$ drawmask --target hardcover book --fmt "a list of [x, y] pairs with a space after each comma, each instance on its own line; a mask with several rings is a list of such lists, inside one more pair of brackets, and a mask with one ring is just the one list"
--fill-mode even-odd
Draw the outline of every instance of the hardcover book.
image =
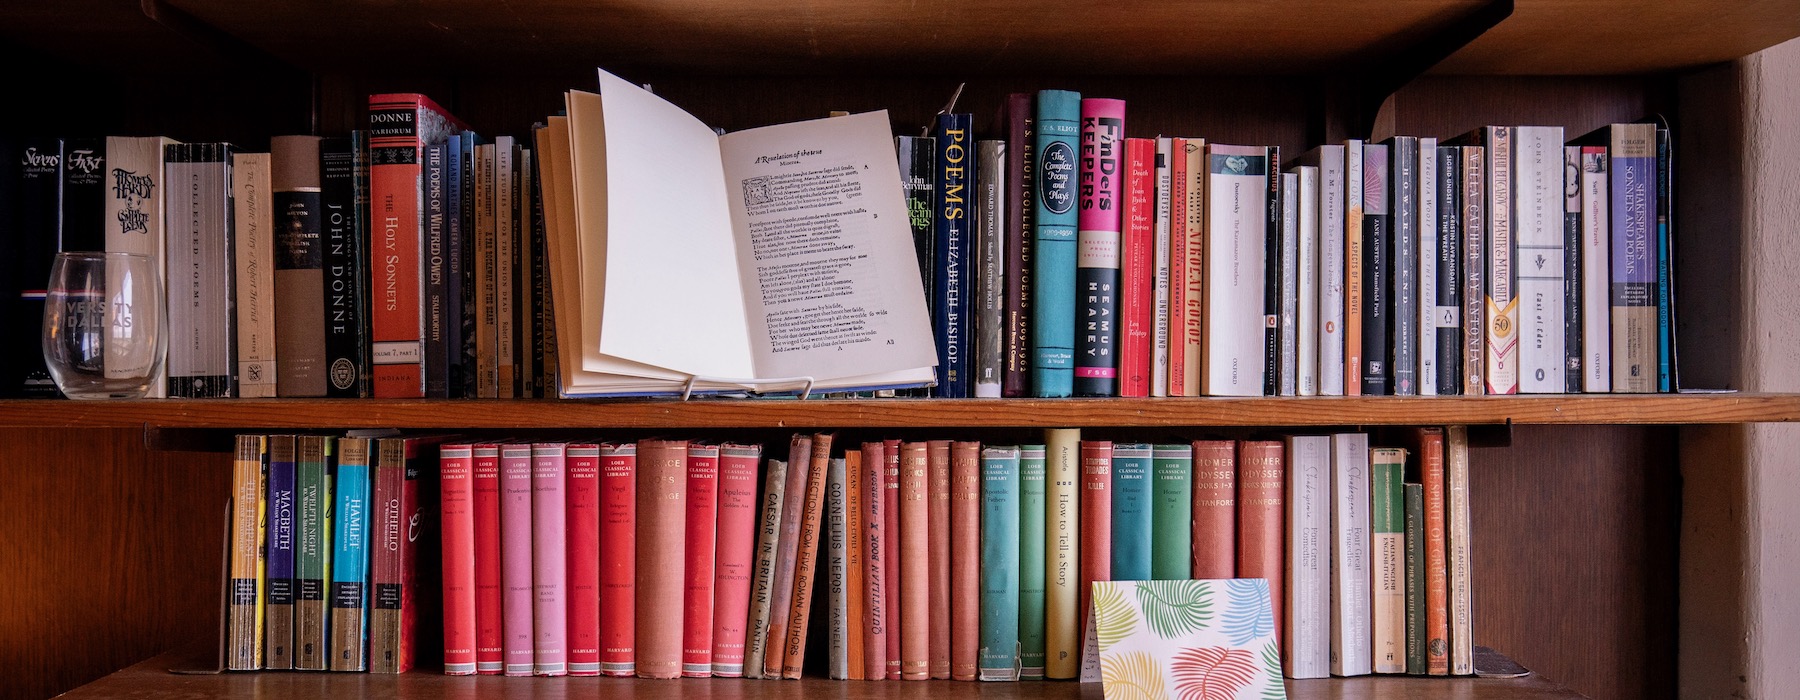
[[1124, 126], [1125, 104], [1121, 99], [1085, 98], [1081, 102], [1081, 137], [1079, 151], [1079, 205], [1076, 264], [1076, 348], [1073, 394], [1083, 396], [1110, 396], [1117, 393], [1117, 355], [1116, 346], [1119, 282], [1122, 191], [1125, 150]]
[[632, 443], [601, 444], [600, 603], [600, 656], [601, 674], [608, 676], [630, 676], [636, 674], [636, 615], [637, 445]]
[[271, 155], [264, 153], [234, 153], [231, 157], [231, 225], [229, 231], [233, 253], [232, 312], [237, 344], [236, 363], [232, 370], [238, 378], [237, 396], [244, 398], [274, 398], [277, 393], [276, 303], [278, 291], [273, 277], [277, 240], [271, 190]]
[[1006, 107], [1006, 164], [1004, 236], [1005, 268], [1004, 301], [1006, 312], [1004, 375], [1002, 392], [1005, 397], [1030, 396], [1029, 377], [1032, 361], [1031, 344], [1032, 288], [1035, 211], [1036, 163], [1035, 137], [1036, 131], [1034, 97], [1031, 93], [1013, 93], [1008, 95]]
[[475, 518], [473, 506], [473, 447], [468, 443], [444, 444], [439, 453], [440, 520], [442, 531], [444, 670], [445, 675], [472, 675], [477, 673], [475, 592]]
[[950, 531], [949, 535], [950, 581], [950, 677], [954, 680], [976, 681], [980, 654], [980, 609], [981, 587], [980, 577], [982, 545], [980, 532], [982, 475], [981, 443], [959, 441], [952, 444], [949, 491]]
[[843, 550], [844, 566], [843, 587], [844, 629], [843, 641], [845, 678], [849, 680], [866, 680], [865, 655], [867, 607], [866, 570], [866, 502], [862, 461], [863, 453], [860, 448], [850, 447], [844, 453], [844, 473], [841, 487], [843, 494], [842, 514], [844, 535]]
[[1657, 391], [1658, 353], [1657, 328], [1657, 248], [1655, 244], [1657, 208], [1655, 126], [1651, 124], [1616, 124], [1607, 128], [1610, 137], [1609, 166], [1611, 264], [1612, 389], [1619, 393], [1645, 393]]
[[1193, 460], [1192, 555], [1191, 570], [1193, 579], [1236, 578], [1238, 466], [1236, 442], [1229, 440], [1199, 440], [1192, 443]]
[[1175, 138], [1171, 140], [1170, 187], [1170, 295], [1171, 335], [1169, 366], [1169, 395], [1174, 396], [1197, 396], [1201, 394], [1201, 353], [1204, 346], [1204, 265], [1207, 177], [1205, 140], [1193, 138]]
[[947, 398], [965, 398], [971, 396], [974, 344], [971, 339], [972, 279], [971, 268], [978, 262], [973, 255], [970, 224], [977, 191], [973, 175], [977, 162], [971, 115], [966, 113], [940, 113], [933, 134], [937, 165], [933, 212], [934, 244], [931, 315], [939, 365], [939, 377], [932, 396]]
[[974, 254], [969, 261], [977, 273], [970, 275], [974, 293], [973, 354], [973, 396], [984, 398], [1002, 397], [1006, 356], [1005, 264], [1009, 242], [1005, 227], [1007, 212], [1006, 181], [1007, 143], [999, 140], [984, 140], [977, 143], [979, 178], [974, 189]]
[[1317, 167], [1318, 283], [1318, 375], [1320, 395], [1335, 396], [1344, 394], [1345, 344], [1345, 286], [1346, 222], [1345, 195], [1346, 188], [1345, 149], [1344, 145], [1322, 145], [1305, 154], [1300, 162]]
[[164, 252], [167, 274], [168, 396], [183, 398], [226, 398], [235, 396], [237, 339], [235, 328], [235, 253], [232, 232], [231, 161], [235, 149], [227, 143], [169, 145], [166, 150], [165, 179], [173, 193], [165, 199], [169, 244]]
[[501, 674], [504, 669], [504, 633], [502, 617], [504, 593], [501, 547], [501, 525], [500, 446], [495, 443], [478, 443], [472, 446], [472, 504], [474, 516], [475, 618], [476, 672], [483, 675]]
[[849, 649], [847, 563], [847, 505], [845, 497], [845, 483], [848, 466], [846, 458], [835, 458], [830, 461], [826, 486], [826, 503], [824, 515], [826, 574], [825, 578], [828, 637], [828, 676], [834, 679], [849, 680]]
[[[881, 680], [886, 678], [886, 647], [890, 629], [887, 623], [890, 606], [894, 604], [889, 595], [886, 580], [893, 539], [887, 527], [884, 491], [885, 452], [880, 442], [864, 442], [858, 456], [862, 527], [862, 548], [863, 622], [859, 631], [863, 636], [861, 667], [863, 680]], [[854, 668], [859, 662], [854, 658], [849, 661]]]
[[788, 628], [795, 591], [794, 581], [799, 559], [800, 540], [812, 451], [811, 435], [796, 434], [790, 438], [785, 482], [783, 488], [783, 500], [772, 583], [771, 601], [767, 632], [768, 636], [761, 671], [764, 677], [779, 678], [782, 667], [782, 660], [787, 651]]
[[1046, 625], [1046, 481], [1045, 445], [1021, 445], [1019, 460], [1019, 490], [1020, 498], [1018, 563], [1019, 573], [1019, 676], [1021, 680], [1042, 679], [1045, 675]]
[[327, 632], [329, 609], [326, 593], [331, 578], [332, 524], [335, 501], [333, 484], [336, 469], [335, 438], [323, 436], [302, 436], [297, 439], [296, 482], [297, 486], [296, 525], [296, 602], [295, 669], [321, 671], [329, 669], [328, 639]]
[[1297, 177], [1297, 275], [1295, 289], [1298, 298], [1296, 304], [1296, 342], [1297, 346], [1295, 386], [1296, 394], [1302, 396], [1320, 395], [1319, 363], [1321, 334], [1320, 314], [1321, 282], [1319, 274], [1319, 194], [1320, 180], [1318, 166], [1299, 166], [1292, 171]]
[[1159, 580], [1183, 579], [1191, 577], [1193, 458], [1192, 446], [1187, 444], [1159, 444], [1152, 447], [1152, 533], [1151, 578]]
[[[449, 142], [461, 140], [454, 133], [444, 141], [426, 146], [423, 151], [423, 219], [421, 263], [424, 355], [425, 361], [425, 396], [429, 398], [450, 398], [451, 351], [449, 329], [454, 321], [449, 315], [448, 259], [456, 256], [447, 254], [449, 219], [447, 215], [450, 193]], [[460, 347], [455, 354], [460, 358]]]
[[[1149, 397], [1154, 387], [1153, 354], [1157, 318], [1164, 318], [1162, 359], [1166, 362], [1167, 267], [1155, 268], [1156, 189], [1152, 178], [1156, 141], [1152, 139], [1125, 139], [1123, 210], [1121, 214], [1121, 268], [1119, 283], [1116, 353], [1120, 397]], [[1163, 316], [1157, 316], [1157, 279], [1162, 279]], [[1159, 391], [1166, 396], [1166, 385]]]
[[980, 581], [978, 678], [983, 681], [1011, 681], [1019, 679], [1020, 553], [1019, 448], [988, 446], [981, 452], [980, 517], [979, 577]]
[[357, 398], [371, 396], [368, 336], [368, 265], [371, 261], [368, 245], [366, 186], [367, 156], [360, 131], [354, 138], [328, 138], [319, 143], [321, 266], [324, 273], [320, 301], [324, 345], [323, 368], [328, 384], [326, 395], [335, 398]]
[[568, 673], [568, 625], [567, 457], [564, 443], [545, 443], [531, 444], [532, 577], [534, 629], [534, 676], [562, 676]]
[[[829, 474], [833, 434], [822, 433], [812, 436], [809, 470], [806, 476], [805, 499], [802, 505], [798, 547], [799, 557], [794, 570], [792, 601], [780, 674], [782, 678], [799, 679], [803, 667], [819, 553], [825, 534], [823, 530], [826, 486]], [[765, 660], [765, 671], [770, 671]]]
[[[157, 298], [166, 299], [168, 259], [165, 255], [167, 240], [165, 202], [170, 199], [166, 191], [166, 152], [180, 142], [162, 137], [122, 137], [108, 136], [105, 145], [105, 161], [108, 172], [105, 205], [105, 250], [109, 252], [135, 253], [147, 256], [157, 279]], [[147, 369], [143, 363], [152, 359], [150, 355], [134, 356], [113, 353], [107, 357], [104, 372], [111, 378], [142, 377]], [[162, 398], [169, 395], [169, 363], [165, 360], [150, 383], [146, 398]]]
[[1426, 573], [1425, 596], [1425, 610], [1427, 665], [1429, 675], [1448, 675], [1450, 662], [1449, 595], [1449, 571], [1447, 541], [1446, 479], [1444, 433], [1440, 428], [1420, 428], [1413, 434], [1419, 479], [1422, 489], [1425, 542], [1423, 552], [1423, 563]]
[[1370, 454], [1367, 434], [1345, 433], [1331, 436], [1331, 580], [1330, 673], [1335, 676], [1367, 675], [1372, 672], [1371, 581], [1369, 550], [1371, 542], [1370, 525]]
[[[1111, 491], [1112, 445], [1110, 441], [1084, 441], [1080, 443], [1080, 487], [1076, 499], [1079, 510], [1079, 578], [1076, 609], [1078, 625], [1084, 623], [1091, 611], [1090, 605], [1093, 582], [1112, 580], [1112, 495]], [[1076, 637], [1076, 650], [1085, 649], [1086, 637]], [[1076, 653], [1074, 663], [1079, 664], [1080, 653]]]
[[[1270, 600], [1284, 600], [1284, 499], [1286, 462], [1283, 443], [1279, 441], [1247, 440], [1239, 443], [1238, 520], [1237, 577], [1241, 579], [1265, 579]], [[1279, 636], [1275, 631], [1283, 628], [1283, 615], [1280, 607], [1273, 607], [1271, 636]]]
[[[65, 238], [71, 227], [100, 223], [101, 198], [87, 197], [90, 209], [73, 209], [64, 199], [73, 187], [71, 176], [83, 175], [95, 185], [84, 188], [99, 196], [100, 174], [84, 175], [89, 168], [97, 170], [99, 158], [91, 148], [82, 167], [76, 167], [74, 154], [65, 152], [62, 138], [0, 140], [0, 158], [7, 163], [0, 175], [0, 226], [4, 226], [10, 244], [8, 259], [0, 268], [0, 319], [33, 328], [43, 319], [46, 285], [57, 252], [102, 250], [101, 246], [71, 247]], [[9, 364], [4, 385], [0, 385], [0, 396], [51, 397], [60, 396], [44, 361], [38, 332], [21, 333], [6, 344], [0, 358]]]
[[1079, 664], [1078, 570], [1083, 564], [1079, 532], [1081, 500], [1078, 487], [1081, 477], [1079, 429], [1051, 429], [1046, 431], [1044, 456], [1045, 492], [1045, 564], [1046, 576], [1044, 616], [1045, 622], [1045, 677], [1052, 679], [1071, 679], [1077, 676]]
[[1404, 639], [1406, 634], [1405, 601], [1405, 538], [1402, 480], [1407, 452], [1399, 448], [1374, 448], [1371, 453], [1372, 501], [1371, 507], [1373, 570], [1372, 595], [1373, 669], [1374, 673], [1397, 674], [1406, 672]]
[[948, 679], [950, 675], [951, 614], [950, 529], [951, 440], [932, 440], [927, 443], [927, 518], [929, 595], [928, 662], [930, 676], [935, 679]]
[[1207, 154], [1207, 197], [1214, 202], [1238, 202], [1241, 206], [1211, 208], [1206, 222], [1204, 254], [1204, 350], [1201, 354], [1201, 393], [1208, 395], [1257, 396], [1264, 394], [1265, 358], [1265, 278], [1268, 153], [1267, 148], [1210, 144]]
[[899, 476], [900, 556], [898, 561], [900, 572], [900, 667], [902, 680], [925, 680], [929, 678], [929, 638], [930, 600], [928, 502], [929, 459], [927, 444], [909, 441], [900, 448]]
[[1031, 342], [1033, 359], [1031, 376], [1032, 394], [1039, 397], [1060, 397], [1072, 394], [1075, 362], [1075, 318], [1077, 251], [1077, 142], [1080, 135], [1081, 99], [1078, 93], [1060, 90], [1042, 90], [1037, 95], [1034, 148], [1036, 175], [1035, 188]]
[[[271, 139], [270, 183], [273, 194], [270, 210], [274, 216], [273, 295], [273, 316], [277, 330], [274, 335], [275, 386], [279, 395], [286, 397], [326, 397], [329, 385], [326, 358], [326, 306], [320, 303], [327, 295], [324, 255], [326, 248], [322, 173], [322, 138], [314, 136], [278, 136]], [[256, 350], [245, 344], [245, 355]], [[245, 396], [251, 395], [247, 378]]]
[[686, 471], [687, 489], [687, 505], [685, 517], [682, 636], [682, 676], [687, 677], [711, 677], [713, 665], [712, 652], [715, 603], [715, 570], [719, 498], [719, 467], [720, 449], [718, 445], [691, 443], [688, 450]]
[[500, 446], [500, 545], [502, 589], [501, 610], [504, 674], [508, 676], [532, 676], [535, 670], [535, 649], [533, 568], [532, 449], [530, 443], [507, 443]]
[[682, 440], [644, 440], [639, 443], [637, 464], [640, 488], [636, 491], [635, 643], [635, 673], [642, 678], [675, 678], [681, 675], [682, 645], [682, 627], [673, 623], [682, 617], [684, 549], [682, 545], [687, 495], [687, 442]]
[[1113, 444], [1111, 459], [1111, 550], [1110, 577], [1119, 580], [1148, 580], [1152, 578], [1152, 550], [1154, 545], [1152, 489], [1152, 449], [1149, 444]]
[[716, 560], [714, 579], [715, 602], [713, 607], [711, 675], [725, 677], [743, 676], [746, 650], [746, 623], [751, 601], [755, 542], [758, 530], [757, 472], [762, 452], [761, 445], [728, 443], [720, 446], [718, 486]]
[[888, 551], [891, 555], [885, 567], [885, 587], [888, 603], [885, 617], [886, 635], [885, 663], [887, 680], [903, 680], [902, 612], [908, 596], [902, 582], [903, 560], [912, 552], [905, 548], [901, 514], [901, 440], [883, 440], [883, 498], [884, 528], [891, 542]]
[[769, 627], [774, 596], [776, 559], [778, 555], [788, 467], [785, 461], [771, 459], [768, 464], [759, 515], [755, 569], [753, 573], [746, 640], [743, 675], [749, 678], [762, 678], [769, 641]]
[[1515, 296], [1518, 302], [1518, 391], [1522, 393], [1562, 393], [1566, 391], [1565, 316], [1566, 292], [1565, 249], [1563, 127], [1522, 126], [1513, 128], [1514, 149], [1513, 176]]
[[1428, 675], [1425, 636], [1426, 630], [1425, 607], [1424, 525], [1422, 485], [1416, 483], [1403, 484], [1405, 505], [1405, 565], [1405, 672], [1409, 675]]
[[289, 435], [274, 435], [267, 438], [267, 478], [265, 554], [267, 604], [264, 610], [265, 654], [263, 668], [271, 670], [290, 670], [294, 668], [295, 609], [296, 495], [296, 437]]
[[601, 546], [600, 445], [593, 443], [572, 443], [565, 446], [565, 491], [567, 538], [566, 560], [567, 574], [567, 625], [568, 673], [572, 676], [596, 676], [600, 674], [600, 565]]
[[1444, 430], [1446, 485], [1446, 525], [1448, 529], [1446, 547], [1449, 580], [1448, 603], [1450, 660], [1449, 673], [1456, 676], [1467, 676], [1475, 673], [1473, 642], [1472, 550], [1469, 493], [1469, 446], [1466, 426], [1450, 426]]
[[1287, 515], [1286, 599], [1277, 603], [1284, 605], [1286, 626], [1279, 632], [1284, 644], [1286, 674], [1293, 678], [1324, 678], [1329, 675], [1331, 614], [1330, 601], [1331, 438], [1327, 436], [1290, 436], [1285, 443], [1289, 460], [1286, 485]]
[[370, 555], [370, 580], [373, 596], [370, 605], [368, 670], [373, 673], [404, 673], [413, 667], [422, 649], [432, 649], [441, 641], [434, 638], [436, 630], [419, 623], [426, 610], [440, 612], [440, 546], [435, 518], [438, 508], [436, 486], [429, 483], [431, 473], [425, 465], [438, 463], [438, 445], [442, 438], [420, 437], [379, 439], [379, 460], [372, 477], [373, 501], [381, 510], [372, 513], [370, 544], [376, 548]]

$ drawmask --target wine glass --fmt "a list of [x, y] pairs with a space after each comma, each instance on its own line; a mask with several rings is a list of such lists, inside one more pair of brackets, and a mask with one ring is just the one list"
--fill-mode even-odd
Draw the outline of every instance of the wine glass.
[[42, 349], [47, 366], [58, 387], [70, 399], [142, 398], [160, 378], [166, 344], [161, 284], [150, 257], [140, 254], [88, 252], [58, 252], [50, 273], [43, 318]]

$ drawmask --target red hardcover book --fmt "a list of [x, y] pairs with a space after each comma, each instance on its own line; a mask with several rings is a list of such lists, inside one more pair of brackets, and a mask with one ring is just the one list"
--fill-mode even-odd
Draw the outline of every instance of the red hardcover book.
[[450, 135], [467, 127], [425, 95], [409, 94], [373, 94], [369, 99], [369, 209], [372, 298], [370, 302], [373, 393], [378, 398], [415, 398], [424, 396], [424, 332], [427, 314], [422, 303], [425, 278], [422, 272], [425, 203], [422, 167], [426, 147], [444, 143]]
[[845, 570], [844, 591], [846, 598], [845, 642], [846, 680], [864, 680], [864, 622], [866, 615], [865, 563], [866, 519], [864, 506], [862, 454], [859, 450], [847, 449], [844, 456], [845, 463], [844, 488], [846, 541], [845, 546]]
[[1185, 310], [1187, 306], [1187, 218], [1184, 213], [1189, 181], [1186, 156], [1187, 138], [1172, 138], [1170, 165], [1170, 211], [1169, 230], [1170, 262], [1169, 305], [1170, 323], [1168, 386], [1168, 396], [1188, 396], [1185, 378], [1190, 372], [1189, 364], [1197, 365], [1200, 358], [1187, 356], [1185, 337]]
[[600, 604], [600, 652], [601, 674], [608, 676], [635, 676], [636, 535], [636, 463], [637, 447], [635, 443], [609, 444], [601, 445]]
[[743, 675], [758, 511], [757, 474], [762, 449], [760, 445], [735, 444], [727, 443], [719, 449], [717, 528], [711, 666], [713, 676], [738, 677]]
[[566, 488], [568, 631], [568, 674], [575, 676], [592, 676], [600, 674], [600, 445], [591, 443], [574, 443], [566, 446]]
[[687, 491], [687, 442], [682, 440], [643, 440], [638, 443], [638, 471], [641, 476], [637, 499], [635, 640], [636, 674], [643, 678], [678, 678], [681, 674], [682, 626], [675, 622], [682, 619], [684, 543]]
[[[369, 673], [400, 673], [411, 669], [417, 655], [420, 608], [435, 607], [436, 581], [430, 581], [441, 569], [438, 561], [420, 562], [422, 556], [439, 548], [430, 538], [433, 530], [424, 520], [426, 512], [437, 512], [436, 503], [425, 504], [419, 483], [426, 462], [438, 460], [436, 445], [442, 439], [416, 438], [384, 438], [379, 441], [379, 458], [373, 479], [373, 514], [370, 541], [373, 548], [370, 571], [375, 596], [370, 605]], [[420, 541], [426, 540], [430, 547], [420, 547]]]
[[[1284, 541], [1284, 499], [1285, 469], [1284, 446], [1281, 441], [1245, 441], [1240, 444], [1238, 483], [1238, 540], [1236, 578], [1261, 578], [1266, 580], [1271, 601], [1283, 601]], [[1283, 628], [1282, 605], [1272, 605], [1276, 636], [1279, 640]]]
[[714, 565], [716, 538], [719, 446], [715, 445], [690, 444], [687, 453], [687, 503], [685, 519], [685, 543], [682, 663], [681, 675], [688, 677], [710, 677], [712, 673], [712, 641], [714, 598]]
[[951, 678], [955, 680], [976, 681], [980, 650], [980, 579], [981, 443], [959, 441], [952, 445], [950, 490], [951, 572]]
[[928, 639], [929, 673], [932, 679], [946, 679], [950, 677], [950, 556], [949, 509], [951, 440], [934, 440], [927, 443], [928, 477], [927, 491], [928, 531], [929, 618]]
[[1235, 442], [1230, 440], [1198, 440], [1193, 442], [1192, 507], [1192, 579], [1228, 579], [1237, 577], [1237, 455]]
[[1120, 397], [1146, 397], [1150, 395], [1151, 336], [1154, 330], [1155, 292], [1154, 247], [1155, 242], [1156, 196], [1153, 174], [1156, 151], [1156, 139], [1126, 138], [1125, 146], [1124, 210], [1122, 214], [1122, 240], [1120, 316], [1123, 326], [1118, 349]]
[[799, 540], [798, 559], [795, 566], [793, 594], [780, 678], [799, 679], [802, 672], [820, 544], [824, 537], [822, 526], [826, 490], [833, 434], [818, 434], [813, 437]]
[[929, 678], [930, 575], [929, 566], [929, 509], [927, 503], [929, 472], [928, 444], [921, 442], [908, 442], [901, 445], [899, 471], [900, 555], [898, 562], [900, 571], [900, 595], [901, 679], [906, 680], [925, 680]]
[[567, 542], [566, 449], [564, 444], [545, 442], [531, 445], [532, 473], [532, 597], [534, 617], [534, 676], [567, 676], [568, 647], [566, 638], [569, 627], [567, 604]]
[[473, 507], [472, 446], [466, 443], [444, 445], [440, 451], [440, 508], [442, 529], [444, 660], [444, 672], [448, 675], [470, 675], [476, 673], [475, 552], [475, 520]]
[[864, 675], [867, 680], [883, 680], [887, 674], [887, 654], [892, 608], [888, 579], [894, 530], [890, 529], [886, 493], [886, 453], [881, 442], [867, 442], [862, 445], [862, 467], [866, 531], [864, 540], [865, 596], [867, 614], [861, 631], [864, 635]]
[[1446, 480], [1444, 456], [1444, 434], [1441, 428], [1420, 428], [1414, 434], [1415, 450], [1423, 494], [1424, 528], [1424, 559], [1426, 587], [1425, 620], [1425, 641], [1428, 675], [1448, 675], [1450, 663], [1448, 597], [1448, 574], [1446, 500]]
[[490, 442], [473, 445], [472, 490], [474, 524], [475, 622], [477, 672], [481, 674], [500, 674], [503, 669], [502, 639], [502, 568], [500, 538], [500, 488], [499, 445]]
[[790, 440], [787, 481], [785, 485], [781, 529], [777, 541], [778, 552], [776, 561], [763, 672], [765, 677], [780, 678], [783, 658], [786, 651], [787, 625], [791, 616], [794, 587], [794, 573], [799, 550], [799, 539], [811, 458], [811, 436], [796, 434]]
[[[1108, 441], [1082, 441], [1080, 445], [1081, 485], [1079, 494], [1080, 532], [1080, 572], [1077, 609], [1079, 625], [1085, 630], [1093, 582], [1111, 580], [1111, 477], [1112, 443]], [[1077, 649], [1084, 648], [1085, 641], [1078, 641]]]
[[899, 680], [903, 679], [902, 664], [902, 627], [901, 618], [905, 595], [901, 582], [902, 560], [906, 553], [900, 515], [901, 508], [900, 483], [902, 443], [898, 440], [885, 440], [883, 446], [885, 463], [883, 468], [884, 516], [886, 530], [890, 536], [888, 551], [895, 555], [888, 558], [885, 574], [886, 600], [888, 604], [886, 615], [886, 663], [888, 680]]

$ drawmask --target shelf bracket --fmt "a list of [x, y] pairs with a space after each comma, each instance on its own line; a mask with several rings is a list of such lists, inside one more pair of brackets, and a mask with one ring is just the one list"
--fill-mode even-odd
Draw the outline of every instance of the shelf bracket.
[[[1514, 13], [1514, 0], [1491, 0], [1454, 20], [1446, 26], [1395, 52], [1363, 66], [1354, 75], [1365, 76], [1358, 79], [1345, 76], [1330, 82], [1349, 87], [1343, 107], [1348, 109], [1349, 123], [1343, 125], [1348, 135], [1378, 141], [1393, 136], [1392, 100], [1398, 91], [1433, 67], [1498, 25]], [[1315, 142], [1328, 143], [1340, 140], [1325, 123], [1316, 127]]]

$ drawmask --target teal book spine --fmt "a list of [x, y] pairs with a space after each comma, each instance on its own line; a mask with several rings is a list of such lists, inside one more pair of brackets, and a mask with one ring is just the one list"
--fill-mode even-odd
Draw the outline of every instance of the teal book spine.
[[1427, 675], [1428, 671], [1425, 637], [1426, 629], [1425, 604], [1426, 600], [1424, 554], [1423, 492], [1421, 484], [1409, 483], [1404, 485], [1405, 571], [1405, 655], [1405, 672], [1409, 675]]
[[1018, 447], [987, 447], [982, 452], [980, 573], [981, 577], [978, 679], [982, 681], [1011, 681], [1019, 679], [1019, 653], [1020, 507], [1019, 471], [1020, 451]]
[[1080, 133], [1080, 94], [1071, 91], [1046, 90], [1038, 92], [1035, 141], [1037, 181], [1034, 215], [1034, 280], [1032, 284], [1034, 319], [1031, 330], [1033, 394], [1039, 397], [1064, 397], [1073, 393], [1077, 226], [1077, 143]]
[[368, 554], [370, 475], [370, 439], [346, 439], [339, 442], [339, 463], [335, 482], [336, 498], [331, 579], [330, 664], [332, 671], [364, 671], [367, 667], [369, 558]]
[[1185, 444], [1162, 444], [1152, 448], [1152, 521], [1151, 578], [1157, 580], [1185, 580], [1191, 578], [1192, 504], [1192, 446]]
[[1152, 579], [1152, 559], [1153, 531], [1151, 470], [1152, 464], [1152, 447], [1147, 444], [1118, 443], [1114, 445], [1112, 454], [1111, 491], [1112, 562], [1110, 571], [1112, 580], [1131, 581]]
[[1019, 595], [1020, 679], [1044, 679], [1046, 646], [1045, 607], [1046, 598], [1045, 543], [1046, 510], [1045, 446], [1040, 444], [1021, 446], [1019, 464], [1020, 522], [1018, 537]]

